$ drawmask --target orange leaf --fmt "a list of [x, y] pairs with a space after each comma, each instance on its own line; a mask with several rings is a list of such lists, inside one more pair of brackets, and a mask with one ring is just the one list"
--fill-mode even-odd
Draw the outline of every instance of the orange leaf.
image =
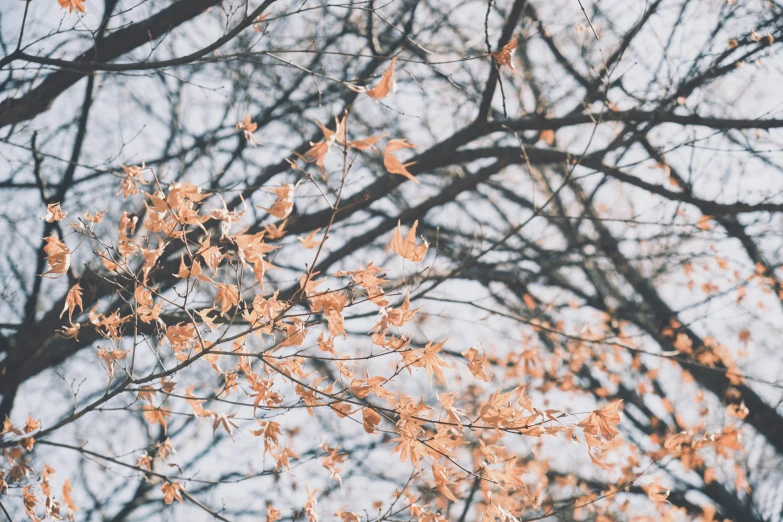
[[406, 169], [416, 162], [411, 162], [402, 164], [392, 153], [398, 150], [406, 148], [416, 148], [416, 145], [410, 144], [404, 139], [392, 139], [387, 144], [384, 153], [384, 166], [389, 173], [394, 174], [402, 175], [418, 184], [420, 182]]
[[382, 99], [389, 95], [390, 91], [392, 93], [396, 92], [396, 82], [394, 78], [394, 67], [397, 61], [396, 57], [392, 59], [391, 63], [382, 76], [378, 84], [372, 88], [368, 89], [364, 88], [352, 88], [358, 92], [363, 92], [375, 99]]
[[74, 10], [78, 11], [78, 12], [86, 14], [86, 9], [84, 5], [84, 0], [57, 0], [62, 9], [69, 8], [69, 14], [73, 13]]
[[429, 243], [422, 238], [423, 244], [416, 246], [416, 231], [418, 224], [418, 220], [416, 220], [406, 235], [404, 240], [401, 233], [401, 226], [399, 222], [390, 245], [393, 251], [404, 258], [414, 262], [419, 262], [423, 260], [428, 250]]
[[377, 426], [382, 420], [381, 416], [374, 410], [369, 408], [363, 408], [362, 413], [364, 428], [367, 433], [374, 433]]
[[66, 217], [67, 213], [62, 211], [59, 201], [58, 203], [47, 204], [47, 215], [43, 218], [46, 222], [51, 223], [60, 221]]
[[69, 315], [69, 321], [72, 322], [72, 314], [77, 306], [83, 311], [82, 298], [82, 287], [77, 283], [69, 290], [66, 296], [65, 305], [60, 316], [61, 319], [67, 309]]
[[514, 36], [508, 43], [501, 48], [491, 53], [490, 55], [496, 62], [500, 66], [508, 66], [516, 74], [516, 70], [512, 62], [513, 55], [518, 45], [518, 36]]
[[289, 183], [280, 187], [270, 188], [265, 188], [266, 191], [276, 194], [278, 198], [271, 208], [258, 207], [268, 212], [279, 219], [285, 219], [290, 215], [293, 209], [295, 185]]
[[44, 251], [47, 255], [47, 261], [49, 265], [49, 269], [42, 275], [55, 274], [52, 278], [60, 277], [66, 273], [70, 265], [70, 249], [53, 233], [50, 237], [44, 238], [47, 243], [44, 247]]

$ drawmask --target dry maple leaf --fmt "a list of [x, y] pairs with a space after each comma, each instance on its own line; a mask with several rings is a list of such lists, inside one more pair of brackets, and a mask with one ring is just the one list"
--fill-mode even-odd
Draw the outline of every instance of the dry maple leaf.
[[100, 223], [105, 215], [109, 210], [97, 211], [94, 215], [87, 211], [84, 212], [83, 216], [85, 220], [91, 223], [96, 224]]
[[386, 134], [379, 135], [357, 140], [352, 140], [347, 143], [348, 148], [355, 148], [358, 150], [363, 151], [368, 149], [377, 150], [375, 147], [375, 143], [379, 140], [386, 136]]
[[508, 66], [513, 71], [515, 75], [519, 76], [513, 64], [512, 59], [514, 53], [518, 45], [518, 36], [514, 36], [509, 42], [500, 49], [499, 49], [489, 54], [499, 66]]
[[225, 315], [226, 312], [239, 303], [239, 293], [236, 285], [232, 285], [216, 284], [217, 291], [214, 303], [216, 304], [220, 301], [221, 315]]
[[394, 69], [397, 59], [395, 56], [383, 74], [378, 84], [371, 88], [360, 87], [348, 84], [348, 87], [355, 92], [364, 93], [375, 99], [381, 99], [396, 91], [396, 82], [394, 76]]
[[70, 265], [70, 249], [58, 238], [56, 234], [43, 239], [48, 243], [44, 246], [44, 251], [47, 255], [47, 261], [49, 265], [49, 269], [42, 275], [55, 274], [51, 278], [56, 278], [60, 277], [66, 273]]
[[206, 417], [211, 416], [213, 412], [204, 408], [200, 405], [207, 401], [205, 400], [197, 399], [192, 393], [195, 388], [195, 384], [186, 389], [185, 398], [188, 403], [191, 407], [196, 417]]
[[[250, 430], [250, 433], [254, 436], [259, 436], [263, 437], [264, 445], [264, 453], [279, 446], [280, 424], [273, 421], [264, 421], [258, 420], [257, 422], [260, 424], [261, 428], [257, 430]], [[260, 392], [255, 398], [258, 399], [262, 396]], [[255, 403], [260, 402], [260, 400]]]
[[334, 516], [342, 519], [342, 522], [361, 522], [362, 517], [358, 514], [353, 512], [348, 512], [340, 510], [336, 512], [335, 511]]
[[401, 229], [401, 224], [399, 221], [390, 245], [393, 251], [404, 258], [414, 262], [419, 262], [423, 260], [428, 250], [429, 244], [426, 240], [422, 238], [423, 244], [416, 246], [416, 231], [418, 224], [418, 220], [416, 220], [403, 240]]
[[164, 495], [164, 501], [166, 505], [173, 503], [175, 499], [181, 503], [183, 500], [181, 492], [185, 490], [180, 484], [176, 482], [165, 482], [160, 489]]
[[623, 401], [617, 400], [605, 406], [598, 410], [591, 412], [587, 419], [578, 424], [579, 427], [583, 427], [585, 433], [595, 437], [600, 436], [606, 441], [610, 441], [620, 432], [616, 427], [621, 419], [621, 414], [620, 407]]
[[350, 384], [350, 388], [354, 395], [361, 399], [366, 398], [371, 393], [378, 395], [383, 393], [383, 389], [382, 385], [387, 381], [385, 377], [381, 376], [377, 376], [369, 377], [365, 380], [361, 379], [353, 379]]
[[124, 172], [125, 176], [117, 192], [118, 196], [122, 191], [125, 200], [130, 195], [134, 195], [139, 192], [138, 183], [146, 185], [150, 183], [144, 179], [142, 175], [145, 170], [147, 170], [145, 165], [143, 162], [141, 167], [120, 165]]
[[345, 135], [345, 126], [347, 115], [340, 121], [335, 115], [335, 129], [334, 131], [323, 125], [320, 121], [316, 120], [317, 125], [324, 135], [324, 140], [315, 143], [310, 142], [311, 148], [302, 155], [295, 152], [296, 156], [308, 163], [315, 163], [321, 172], [323, 179], [327, 179], [324, 164], [325, 158], [330, 148], [335, 142], [341, 144], [345, 145], [346, 140]]
[[322, 466], [330, 472], [330, 477], [336, 479], [342, 488], [342, 481], [339, 473], [343, 470], [339, 466], [344, 462], [348, 455], [339, 453], [339, 447], [330, 447], [324, 443], [321, 447], [321, 449], [329, 453], [322, 461]]
[[472, 347], [460, 354], [468, 360], [468, 369], [473, 375], [475, 377], [487, 382], [489, 379], [485, 372], [484, 363], [487, 358], [486, 352], [479, 356], [479, 349]]
[[445, 345], [446, 339], [438, 343], [429, 342], [422, 350], [416, 352], [420, 357], [413, 366], [423, 367], [431, 379], [434, 375], [441, 383], [447, 380], [440, 367], [452, 368], [449, 364], [439, 358], [437, 355]]
[[57, 203], [52, 203], [47, 205], [47, 215], [43, 218], [47, 223], [51, 223], [60, 221], [66, 217], [67, 213], [62, 210], [59, 202]]
[[433, 477], [437, 488], [445, 497], [454, 502], [458, 502], [458, 500], [448, 487], [457, 484], [449, 478], [449, 470], [444, 466], [439, 465], [435, 462], [432, 467]]
[[420, 183], [406, 168], [412, 165], [416, 162], [401, 163], [392, 153], [399, 150], [407, 148], [416, 148], [416, 145], [410, 144], [404, 139], [392, 139], [387, 144], [384, 151], [384, 166], [389, 173], [401, 175], [417, 183]]
[[152, 424], [161, 424], [165, 433], [167, 428], [167, 424], [166, 417], [170, 416], [170, 412], [155, 407], [151, 405], [144, 405], [142, 408], [144, 418]]
[[285, 219], [290, 215], [293, 209], [295, 185], [289, 183], [280, 187], [270, 188], [265, 188], [266, 191], [277, 195], [278, 197], [271, 208], [258, 207], [266, 211], [279, 219]]
[[81, 13], [86, 14], [86, 9], [84, 5], [84, 0], [57, 0], [62, 9], [69, 8], [69, 15], [75, 10]]
[[128, 354], [127, 350], [116, 349], [112, 350], [100, 348], [97, 354], [99, 358], [105, 362], [110, 379], [113, 379], [115, 363], [120, 360], [124, 360]]
[[319, 120], [314, 120], [323, 134], [326, 142], [330, 145], [335, 144], [333, 143], [345, 144], [346, 138], [346, 124], [347, 116], [343, 116], [342, 120], [338, 120], [337, 116], [335, 116], [335, 130], [333, 131], [322, 124]]
[[72, 499], [71, 494], [72, 489], [69, 478], [63, 482], [62, 495], [63, 501], [69, 510], [73, 513], [78, 512], [79, 508], [75, 504]]
[[167, 437], [165, 441], [156, 443], [155, 446], [157, 454], [160, 458], [165, 460], [170, 458], [173, 454], [177, 453], [171, 443], [171, 439]]
[[137, 468], [145, 468], [151, 470], [153, 458], [146, 452], [140, 456], [137, 460], [136, 465]]
[[286, 230], [287, 220], [285, 220], [279, 224], [272, 224], [264, 225], [264, 228], [267, 238], [271, 240], [280, 239], [285, 236], [288, 231]]
[[68, 326], [57, 331], [61, 336], [66, 339], [73, 339], [78, 341], [78, 335], [81, 325], [78, 323], [72, 323]]
[[35, 507], [39, 502], [31, 486], [23, 486], [23, 505], [25, 512], [31, 520], [35, 522], [39, 520], [35, 513]]
[[214, 413], [213, 414], [214, 419], [213, 424], [213, 437], [216, 433], [217, 429], [221, 426], [227, 431], [230, 436], [233, 441], [234, 439], [232, 427], [237, 428], [238, 430], [239, 426], [231, 420], [235, 417], [237, 413], [232, 414]]
[[650, 499], [656, 502], [665, 502], [669, 495], [671, 490], [663, 487], [656, 482], [658, 481], [653, 481], [653, 482], [644, 487], [645, 491]]
[[40, 420], [34, 419], [29, 415], [25, 425], [23, 429], [25, 434], [28, 434], [39, 429], [41, 425]]
[[326, 174], [324, 164], [325, 158], [330, 148], [330, 143], [327, 139], [319, 142], [313, 143], [311, 141], [311, 147], [305, 154], [300, 156], [300, 158], [309, 163], [315, 162], [322, 174], [323, 179], [326, 179]]
[[398, 442], [397, 446], [392, 450], [392, 454], [399, 452], [401, 463], [406, 459], [410, 459], [415, 468], [420, 471], [420, 459], [428, 457], [427, 449], [425, 445], [407, 431], [402, 429], [399, 431], [400, 437], [391, 440], [390, 442]]
[[318, 516], [315, 508], [317, 504], [317, 500], [315, 494], [320, 490], [316, 489], [311, 491], [306, 484], [307, 500], [304, 506], [304, 510], [308, 517], [309, 522], [318, 522]]
[[267, 518], [266, 522], [277, 522], [281, 517], [281, 511], [275, 509], [271, 504], [267, 504]]
[[323, 240], [319, 241], [314, 240], [315, 235], [322, 229], [319, 227], [311, 232], [305, 237], [300, 237], [298, 238], [304, 248], [311, 249], [320, 246], [323, 242]]
[[118, 264], [113, 261], [111, 256], [108, 252], [104, 251], [97, 251], [96, 249], [95, 253], [97, 254], [105, 268], [110, 271], [114, 271], [118, 268]]
[[462, 424], [461, 417], [466, 417], [466, 413], [465, 411], [455, 407], [454, 402], [457, 392], [453, 392], [449, 393], [442, 393], [437, 396], [438, 400], [446, 411], [447, 415], [454, 424], [458, 425]]
[[275, 471], [285, 468], [291, 471], [289, 458], [298, 459], [299, 455], [292, 451], [290, 448], [286, 447], [280, 451], [280, 453], [271, 455], [276, 459]]
[[396, 327], [401, 327], [409, 321], [411, 321], [416, 314], [419, 308], [412, 310], [410, 308], [410, 303], [409, 294], [407, 292], [403, 302], [399, 308], [387, 308], [382, 310], [382, 315], [389, 324]]
[[241, 132], [247, 141], [249, 142], [254, 146], [261, 144], [258, 142], [253, 134], [258, 127], [257, 123], [251, 122], [251, 115], [249, 114], [241, 122], [236, 123], [236, 128], [237, 132]]
[[60, 315], [61, 319], [67, 309], [69, 315], [69, 322], [72, 322], [72, 316], [73, 312], [77, 307], [83, 311], [82, 296], [82, 288], [77, 282], [68, 292], [66, 296], [65, 305]]
[[21, 436], [23, 433], [21, 429], [15, 428], [6, 414], [3, 424], [2, 431], [0, 431], [0, 435], [3, 435], [7, 433], [12, 433]]
[[370, 408], [363, 408], [362, 413], [363, 423], [365, 431], [370, 434], [374, 433], [377, 426], [381, 421], [382, 417], [374, 410]]

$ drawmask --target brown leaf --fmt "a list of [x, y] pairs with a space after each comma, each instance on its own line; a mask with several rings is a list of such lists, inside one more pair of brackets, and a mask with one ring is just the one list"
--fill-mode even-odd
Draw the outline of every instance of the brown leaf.
[[63, 212], [60, 206], [60, 202], [47, 205], [47, 215], [43, 218], [46, 222], [51, 223], [60, 221], [66, 217], [67, 213]]
[[271, 504], [267, 504], [267, 522], [276, 522], [280, 519], [281, 515], [281, 511], [275, 509]]
[[86, 14], [86, 9], [84, 5], [84, 0], [57, 0], [62, 9], [69, 9], [69, 15], [75, 10], [81, 13]]
[[214, 302], [216, 305], [220, 301], [221, 314], [223, 315], [230, 309], [238, 304], [239, 300], [239, 293], [236, 285], [231, 285], [217, 284], [217, 293]]
[[412, 165], [416, 162], [401, 163], [392, 153], [398, 150], [409, 148], [416, 148], [416, 145], [410, 144], [404, 139], [392, 139], [387, 144], [384, 153], [384, 166], [389, 173], [394, 174], [402, 175], [418, 184], [419, 182], [406, 168]]
[[213, 412], [204, 408], [200, 405], [207, 401], [199, 399], [197, 399], [192, 393], [195, 388], [195, 384], [186, 389], [185, 398], [192, 409], [196, 417], [206, 417], [211, 416]]
[[249, 142], [254, 146], [258, 145], [259, 143], [253, 134], [253, 132], [257, 129], [258, 125], [250, 120], [252, 115], [248, 114], [243, 121], [237, 123], [236, 128], [237, 132], [241, 132], [247, 141]]
[[644, 487], [647, 494], [650, 499], [656, 502], [665, 502], [668, 497], [670, 493], [669, 489], [664, 488], [655, 481]]
[[490, 55], [496, 62], [500, 66], [508, 66], [516, 74], [516, 70], [513, 64], [512, 59], [514, 53], [518, 45], [518, 36], [514, 36], [508, 43], [501, 48], [491, 53]]
[[366, 432], [371, 434], [375, 432], [377, 425], [381, 422], [382, 418], [376, 411], [370, 408], [362, 408], [362, 415], [364, 428]]
[[85, 211], [83, 215], [85, 220], [91, 223], [96, 224], [100, 223], [103, 219], [108, 210], [102, 210], [104, 211], [96, 212], [94, 215], [87, 211]]
[[72, 512], [78, 512], [79, 509], [72, 500], [71, 493], [72, 488], [69, 479], [66, 479], [63, 484], [62, 495], [63, 501], [68, 508]]
[[60, 316], [61, 319], [67, 309], [69, 315], [69, 322], [72, 322], [72, 315], [77, 306], [83, 311], [82, 298], [82, 288], [77, 282], [68, 292], [66, 296], [65, 305]]
[[152, 424], [161, 424], [165, 433], [167, 425], [166, 417], [170, 416], [169, 412], [155, 407], [151, 405], [144, 405], [142, 408], [144, 418]]
[[322, 229], [319, 227], [311, 232], [305, 237], [300, 237], [298, 238], [304, 248], [311, 249], [320, 246], [323, 242], [323, 240], [319, 241], [314, 240], [315, 235]]
[[47, 261], [49, 265], [49, 269], [42, 275], [55, 274], [51, 278], [56, 278], [60, 277], [66, 273], [70, 265], [70, 249], [58, 238], [56, 234], [43, 239], [48, 243], [44, 246], [44, 251], [47, 255]]
[[598, 410], [591, 412], [587, 419], [577, 425], [583, 427], [585, 433], [597, 437], [600, 435], [604, 440], [610, 441], [620, 432], [616, 427], [619, 423], [621, 419], [620, 407], [623, 400], [617, 400], [605, 406]]
[[295, 185], [289, 183], [280, 187], [270, 188], [265, 188], [266, 191], [276, 194], [278, 198], [271, 208], [258, 207], [268, 212], [279, 219], [285, 219], [290, 215], [293, 209]]
[[164, 501], [166, 505], [173, 503], [175, 499], [181, 503], [183, 500], [181, 492], [185, 490], [180, 484], [175, 482], [167, 482], [162, 485], [160, 489], [164, 495]]
[[423, 260], [428, 250], [429, 243], [422, 238], [423, 243], [416, 247], [416, 231], [418, 224], [418, 220], [416, 220], [403, 240], [401, 232], [401, 225], [398, 221], [398, 226], [395, 232], [390, 245], [393, 251], [404, 258], [414, 262], [419, 262]]
[[390, 64], [382, 76], [378, 84], [372, 88], [368, 89], [360, 89], [360, 91], [375, 99], [382, 99], [389, 95], [390, 91], [392, 93], [396, 92], [396, 82], [394, 78], [394, 69], [397, 59], [396, 57], [392, 59]]

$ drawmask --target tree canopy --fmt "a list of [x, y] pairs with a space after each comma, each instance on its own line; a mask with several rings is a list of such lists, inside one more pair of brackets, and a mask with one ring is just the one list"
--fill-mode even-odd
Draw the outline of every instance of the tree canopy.
[[778, 347], [783, 329], [783, 78], [779, 43], [783, 37], [783, 4], [775, 0], [480, 0], [309, 1], [185, 0], [25, 0], [4, 5], [0, 14], [0, 222], [3, 254], [0, 258], [0, 519], [151, 520], [534, 521], [783, 521], [783, 355]]

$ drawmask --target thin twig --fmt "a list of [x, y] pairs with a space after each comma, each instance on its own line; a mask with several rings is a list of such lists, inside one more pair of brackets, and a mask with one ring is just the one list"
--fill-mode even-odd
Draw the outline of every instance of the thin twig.
[[589, 25], [597, 40], [599, 40], [600, 39], [585, 9], [582, 4], [581, 0], [577, 0], [584, 15]]

